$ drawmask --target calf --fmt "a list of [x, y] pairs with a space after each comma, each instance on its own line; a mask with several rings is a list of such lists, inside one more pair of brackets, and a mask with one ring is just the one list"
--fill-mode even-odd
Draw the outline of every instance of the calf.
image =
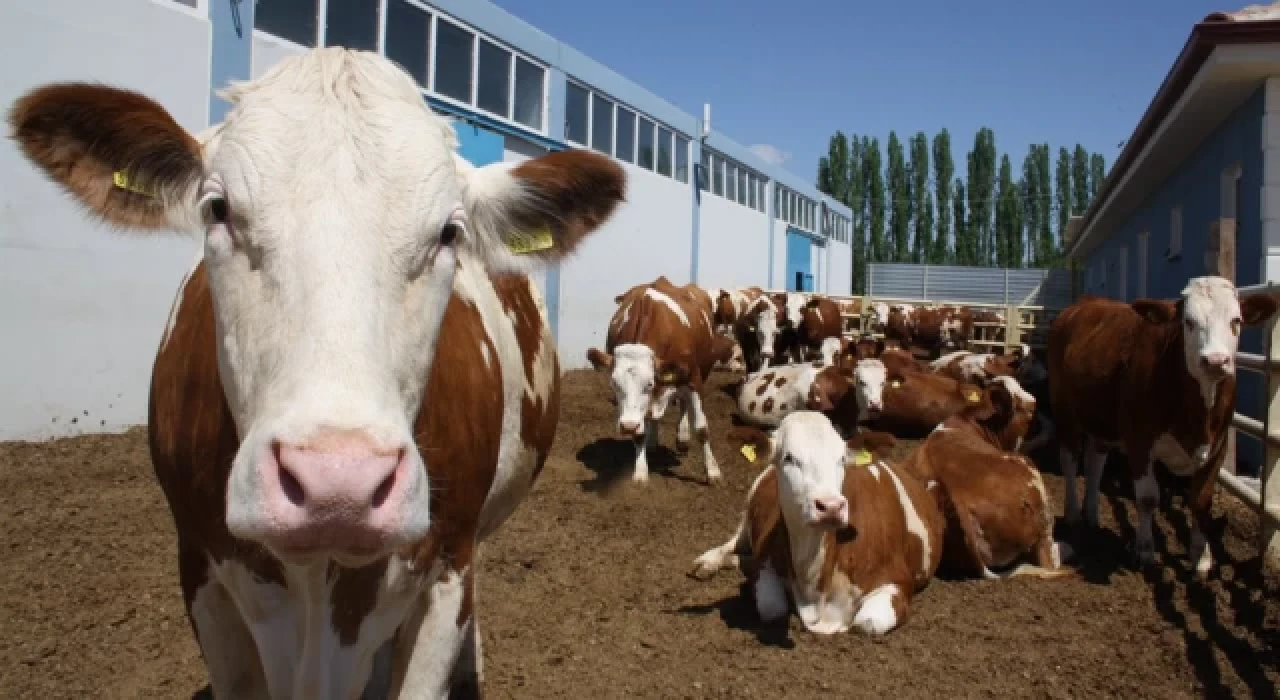
[[1066, 489], [1064, 515], [1071, 524], [1081, 516], [1074, 482], [1080, 458], [1084, 458], [1086, 477], [1085, 516], [1089, 525], [1098, 526], [1098, 489], [1107, 449], [1117, 449], [1126, 455], [1139, 515], [1135, 549], [1139, 563], [1146, 565], [1154, 560], [1152, 518], [1160, 496], [1153, 465], [1159, 459], [1174, 473], [1191, 479], [1189, 506], [1194, 519], [1189, 554], [1199, 575], [1208, 576], [1214, 559], [1205, 539], [1217, 474], [1222, 464], [1236, 397], [1235, 356], [1242, 326], [1262, 324], [1274, 314], [1277, 304], [1271, 297], [1257, 296], [1240, 301], [1232, 283], [1222, 277], [1201, 277], [1190, 280], [1175, 303], [1141, 298], [1131, 304], [1087, 296], [1061, 312], [1050, 327], [1048, 343], [1049, 388]]
[[719, 332], [730, 336], [737, 322], [746, 312], [750, 300], [743, 292], [731, 290], [720, 290], [715, 302], [715, 311], [713, 319]]
[[563, 151], [522, 162], [477, 168], [461, 158], [452, 126], [429, 109], [411, 75], [379, 54], [333, 47], [286, 57], [261, 77], [228, 88], [226, 119], [197, 137], [185, 132], [160, 105], [138, 93], [91, 83], [41, 85], [18, 100], [8, 117], [21, 152], [94, 214], [121, 228], [156, 232], [180, 229], [203, 240], [202, 258], [181, 284], [153, 365], [148, 424], [151, 459], [175, 525], [177, 565], [183, 600], [215, 697], [347, 699], [364, 693], [431, 698], [479, 693], [480, 665], [475, 610], [476, 548], [514, 512], [543, 465], [555, 435], [560, 391], [559, 363], [536, 287], [523, 273], [564, 255], [609, 217], [625, 191], [625, 175], [616, 162], [584, 151]]
[[[803, 350], [822, 354], [825, 340], [835, 340], [838, 344], [843, 338], [843, 320], [836, 302], [826, 298], [815, 298], [808, 301], [801, 310], [801, 319], [798, 325], [798, 338]], [[833, 364], [834, 358], [822, 355], [825, 364]]]
[[941, 422], [978, 400], [981, 393], [980, 387], [929, 372], [902, 369], [887, 371], [886, 384], [883, 389], [883, 407], [879, 416], [869, 422], [869, 426], [877, 430], [891, 433], [900, 438], [924, 438]]
[[966, 309], [958, 309], [951, 307], [916, 309], [908, 320], [909, 338], [908, 347], [915, 346], [935, 357], [951, 352], [964, 349], [972, 335], [972, 314]]
[[[775, 427], [790, 413], [806, 409], [826, 412], [851, 411], [865, 421], [879, 412], [881, 400], [879, 392], [871, 387], [883, 386], [882, 366], [872, 363], [855, 367], [851, 377], [847, 377], [836, 367], [816, 368], [810, 365], [788, 365], [770, 369], [748, 377], [739, 391], [737, 403], [739, 415], [750, 424], [767, 427]], [[850, 390], [856, 388], [862, 388], [858, 393]]]
[[778, 332], [774, 344], [774, 358], [779, 363], [798, 363], [803, 361], [803, 345], [800, 334], [800, 330], [803, 319], [803, 312], [808, 299], [804, 294], [797, 292], [784, 292], [770, 295], [778, 314]]
[[806, 630], [823, 635], [842, 633], [854, 627], [871, 636], [883, 635], [907, 622], [912, 598], [929, 583], [940, 562], [944, 521], [935, 501], [921, 482], [886, 461], [877, 461], [865, 450], [850, 450], [825, 417], [815, 412], [799, 412], [785, 418], [772, 439], [757, 431], [744, 438], [768, 465], [749, 489], [745, 510], [735, 533], [728, 541], [696, 558], [693, 575], [704, 578], [741, 560], [753, 592], [759, 617], [768, 624], [788, 616], [790, 598]]
[[640, 294], [632, 294], [615, 312], [606, 337], [606, 351], [591, 348], [586, 356], [596, 369], [609, 372], [619, 412], [618, 432], [634, 440], [637, 452], [633, 476], [636, 482], [648, 481], [647, 448], [656, 444], [658, 420], [662, 418], [672, 398], [679, 398], [681, 413], [677, 443], [682, 450], [689, 444], [689, 420], [692, 415], [694, 430], [703, 446], [705, 468], [709, 482], [719, 482], [720, 470], [712, 452], [702, 398], [703, 385], [716, 363], [730, 358], [732, 341], [715, 333], [710, 315], [702, 305], [703, 290], [677, 287], [661, 276]]
[[779, 331], [777, 307], [771, 298], [765, 295], [758, 295], [754, 301], [749, 302], [746, 310], [739, 318], [735, 327], [735, 337], [742, 350], [747, 372], [753, 373], [769, 366], [774, 356]]
[[993, 353], [978, 353], [961, 350], [944, 355], [930, 364], [931, 369], [937, 373], [964, 382], [985, 386], [995, 377], [1016, 375], [1021, 354], [998, 355]]
[[947, 520], [947, 532], [943, 547], [943, 563], [954, 570], [990, 579], [999, 577], [991, 569], [1008, 567], [1029, 554], [1033, 563], [1025, 563], [1010, 572], [1008, 576], [1030, 575], [1048, 579], [1072, 573], [1060, 567], [1059, 549], [1053, 539], [1054, 517], [1039, 470], [1025, 457], [1013, 453], [1025, 434], [1035, 410], [1035, 402], [1011, 377], [1001, 376], [982, 392], [980, 399], [944, 421], [901, 463], [904, 470], [928, 484]]

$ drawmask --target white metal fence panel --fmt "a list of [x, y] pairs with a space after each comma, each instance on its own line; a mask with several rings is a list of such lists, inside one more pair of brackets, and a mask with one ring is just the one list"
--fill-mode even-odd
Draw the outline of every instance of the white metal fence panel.
[[1007, 269], [957, 266], [942, 266], [890, 263], [869, 264], [868, 275], [868, 294], [876, 297], [937, 300], [962, 303], [1028, 306], [1041, 306], [1052, 309], [1062, 309], [1071, 303], [1071, 281], [1069, 271], [1064, 269]]

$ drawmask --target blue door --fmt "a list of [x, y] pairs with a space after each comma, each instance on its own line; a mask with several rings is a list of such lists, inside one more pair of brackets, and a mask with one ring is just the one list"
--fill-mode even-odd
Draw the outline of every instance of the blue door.
[[811, 269], [812, 243], [808, 237], [793, 230], [788, 230], [787, 237], [787, 249], [785, 287], [788, 291], [806, 291], [810, 292], [814, 290], [814, 277]]

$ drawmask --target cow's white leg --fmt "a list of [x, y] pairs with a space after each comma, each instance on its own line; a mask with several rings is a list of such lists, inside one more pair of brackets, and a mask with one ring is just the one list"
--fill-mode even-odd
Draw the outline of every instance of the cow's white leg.
[[1086, 450], [1084, 464], [1085, 468], [1086, 488], [1084, 500], [1084, 513], [1086, 522], [1090, 527], [1095, 529], [1099, 527], [1099, 514], [1100, 484], [1108, 453], [1104, 450], [1099, 450], [1096, 445], [1092, 445]]
[[647, 449], [649, 440], [648, 430], [646, 428], [646, 435], [633, 441], [636, 451], [636, 456], [632, 479], [636, 482], [643, 483], [648, 481]]
[[1193, 523], [1189, 551], [1190, 559], [1194, 564], [1197, 575], [1203, 578], [1207, 577], [1212, 569], [1214, 561], [1211, 548], [1207, 546], [1207, 540], [1198, 523]]
[[1139, 564], [1145, 566], [1154, 562], [1153, 515], [1159, 504], [1159, 488], [1154, 469], [1154, 464], [1149, 460], [1144, 474], [1135, 481], [1135, 498], [1139, 519], [1135, 547]]
[[[224, 586], [215, 579], [211, 578], [196, 591], [191, 603], [191, 616], [209, 675], [212, 693], [215, 698], [271, 698], [254, 640], [232, 598]], [[281, 692], [288, 693], [287, 682]]]
[[896, 599], [899, 595], [898, 587], [894, 584], [887, 584], [877, 588], [864, 597], [853, 620], [853, 625], [869, 635], [875, 636], [884, 635], [896, 627], [899, 621]]
[[411, 617], [402, 625], [398, 645], [397, 666], [402, 669], [395, 697], [425, 699], [447, 698], [460, 670], [466, 672], [469, 658], [475, 655], [474, 615], [469, 612], [459, 621], [464, 605], [470, 606], [472, 600], [469, 593], [472, 583], [469, 577], [458, 571], [446, 569], [424, 594], [415, 620]]
[[718, 482], [722, 479], [722, 473], [714, 456], [709, 435], [708, 422], [702, 404], [701, 398], [695, 391], [688, 391], [685, 402], [693, 416], [693, 424], [699, 440], [702, 444], [704, 453], [704, 460], [708, 481], [713, 483]]
[[687, 400], [681, 402], [681, 409], [680, 419], [678, 424], [677, 443], [677, 448], [680, 452], [684, 452], [688, 450], [691, 439], [690, 428], [690, 416], [691, 412], [689, 404]]
[[1064, 444], [1059, 450], [1059, 462], [1063, 478], [1064, 498], [1063, 519], [1068, 525], [1075, 525], [1080, 519], [1080, 507], [1076, 481], [1078, 466], [1077, 456]]
[[760, 570], [755, 582], [754, 591], [757, 610], [762, 621], [768, 623], [780, 620], [788, 615], [788, 605], [784, 581], [776, 574], [771, 565], [766, 563]]

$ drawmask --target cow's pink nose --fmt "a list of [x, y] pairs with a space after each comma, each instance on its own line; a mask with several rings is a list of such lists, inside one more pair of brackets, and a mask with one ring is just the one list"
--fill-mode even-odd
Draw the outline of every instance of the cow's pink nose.
[[625, 436], [635, 436], [639, 435], [641, 423], [637, 421], [620, 421], [618, 425], [619, 433]]
[[845, 497], [839, 495], [816, 498], [814, 502], [814, 509], [816, 517], [815, 525], [826, 526], [843, 526], [848, 524], [848, 503]]
[[1217, 352], [1203, 354], [1200, 359], [1203, 366], [1209, 369], [1222, 371], [1229, 368], [1231, 359], [1230, 354]]
[[326, 430], [304, 444], [274, 443], [261, 468], [269, 526], [268, 543], [292, 552], [326, 551], [370, 553], [383, 549], [399, 535], [412, 463], [409, 451], [404, 446], [388, 447], [377, 444], [363, 432]]

